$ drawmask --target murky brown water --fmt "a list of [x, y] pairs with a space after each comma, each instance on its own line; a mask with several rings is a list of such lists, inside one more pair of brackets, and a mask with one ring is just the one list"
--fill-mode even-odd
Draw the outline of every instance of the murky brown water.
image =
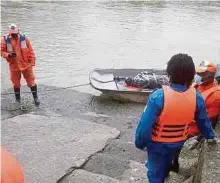
[[[39, 84], [45, 84], [57, 86], [66, 86], [88, 82], [88, 74], [94, 68], [141, 68], [164, 67], [171, 56], [176, 53], [181, 52], [186, 52], [193, 56], [196, 64], [205, 59], [209, 59], [220, 63], [220, 2], [211, 2], [207, 1], [195, 2], [176, 2], [160, 1], [134, 2], [136, 1], [122, 2], [118, 1], [114, 2], [63, 2], [59, 1], [51, 2], [21, 2], [9, 2], [3, 1], [1, 4], [1, 17], [2, 25], [1, 34], [5, 33], [9, 24], [13, 22], [19, 24], [21, 32], [30, 37], [37, 56], [37, 65], [35, 69], [37, 79]], [[2, 89], [10, 87], [7, 65], [2, 58]]]

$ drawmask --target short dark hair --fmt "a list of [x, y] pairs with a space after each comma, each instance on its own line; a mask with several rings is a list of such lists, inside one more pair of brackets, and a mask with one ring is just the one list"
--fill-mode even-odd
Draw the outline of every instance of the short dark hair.
[[168, 75], [170, 78], [170, 82], [174, 84], [179, 84], [183, 85], [187, 84], [189, 86], [192, 82], [194, 78], [195, 72], [195, 66], [192, 57], [187, 54], [184, 54], [180, 53], [171, 57], [171, 58], [167, 64], [167, 68], [166, 71]]

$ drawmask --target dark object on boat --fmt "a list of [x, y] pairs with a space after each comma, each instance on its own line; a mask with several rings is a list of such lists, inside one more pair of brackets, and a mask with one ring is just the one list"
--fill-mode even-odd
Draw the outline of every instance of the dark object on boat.
[[[146, 70], [140, 69], [96, 69], [91, 72], [89, 77], [90, 83], [91, 86], [97, 90], [98, 90], [114, 99], [122, 101], [128, 101], [146, 103], [147, 99], [147, 98], [152, 91], [158, 87], [156, 86], [162, 87], [157, 84], [163, 80], [166, 74], [165, 70], [157, 69], [144, 69]], [[153, 74], [158, 78], [157, 81], [159, 82], [152, 84], [154, 79], [151, 79], [147, 85], [143, 87], [137, 87], [131, 86], [126, 83], [126, 78], [128, 83], [129, 77], [132, 79], [142, 72], [144, 72], [151, 73], [149, 77], [154, 77]]]
[[143, 71], [134, 77], [127, 77], [125, 80], [125, 82], [127, 85], [141, 88], [146, 89], [151, 89], [162, 88], [162, 85], [169, 85], [169, 79], [167, 75], [156, 75], [155, 73], [147, 71]]
[[[140, 69], [96, 69], [91, 72], [89, 77], [90, 85], [97, 90], [101, 91], [104, 94], [113, 98], [114, 99], [124, 101], [128, 101], [146, 103], [147, 97], [151, 94], [154, 89], [159, 88], [163, 85], [169, 85], [168, 81], [168, 77], [166, 75], [166, 71], [161, 69], [144, 69], [146, 70]], [[146, 73], [141, 77], [143, 78], [146, 74], [148, 78], [145, 83], [142, 79], [135, 83], [135, 78], [141, 73]], [[217, 64], [217, 71], [215, 77], [219, 84], [220, 82], [220, 64]]]

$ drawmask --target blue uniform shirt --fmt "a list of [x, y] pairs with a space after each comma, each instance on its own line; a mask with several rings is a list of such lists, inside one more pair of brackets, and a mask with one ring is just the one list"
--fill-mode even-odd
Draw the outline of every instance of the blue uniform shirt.
[[[165, 145], [171, 148], [180, 148], [183, 146], [184, 142], [170, 143], [159, 143], [153, 142], [151, 138], [152, 136], [152, 131], [153, 127], [161, 113], [163, 108], [164, 102], [164, 94], [163, 89], [157, 89], [149, 96], [148, 103], [145, 108], [138, 125], [136, 130], [135, 139], [135, 146], [140, 149], [142, 150], [148, 146], [150, 144], [154, 146], [154, 147], [158, 146], [158, 150], [160, 150], [160, 146], [161, 147]], [[207, 115], [206, 110], [205, 103], [200, 93], [198, 91], [196, 94], [196, 104], [195, 119], [197, 123], [199, 129], [202, 135], [207, 139], [212, 139], [216, 136], [211, 125], [211, 123]], [[183, 85], [172, 84], [171, 87], [174, 90], [179, 92], [183, 92], [187, 90], [187, 86]]]

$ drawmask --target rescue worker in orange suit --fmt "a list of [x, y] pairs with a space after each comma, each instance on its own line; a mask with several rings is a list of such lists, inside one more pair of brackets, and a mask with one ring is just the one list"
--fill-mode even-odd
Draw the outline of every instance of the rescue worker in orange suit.
[[23, 75], [27, 83], [27, 86], [30, 87], [34, 99], [35, 105], [39, 105], [40, 103], [37, 93], [37, 86], [35, 82], [35, 76], [33, 72], [33, 66], [35, 66], [35, 54], [33, 49], [32, 48], [30, 41], [25, 35], [21, 35], [18, 28], [16, 24], [11, 24], [9, 27], [9, 32], [8, 34], [3, 36], [1, 42], [1, 56], [6, 59], [9, 64], [11, 80], [14, 88], [16, 102], [20, 103], [21, 101], [20, 90], [21, 85], [20, 82], [21, 78], [21, 74]]
[[1, 183], [24, 183], [24, 175], [22, 169], [17, 161], [14, 156], [5, 149], [6, 148], [1, 147]]
[[[207, 113], [210, 120], [211, 120], [213, 129], [215, 129], [220, 111], [220, 85], [218, 85], [216, 80], [215, 79], [215, 75], [217, 70], [216, 66], [213, 62], [207, 61], [203, 61], [196, 70], [195, 81], [195, 86], [194, 86], [202, 95], [205, 101]], [[190, 129], [191, 129], [196, 133], [200, 132], [199, 131], [195, 122], [190, 125]], [[189, 135], [194, 135], [194, 133], [193, 133]], [[196, 129], [194, 131], [192, 128]]]
[[[220, 112], [220, 87], [215, 80], [215, 77], [217, 69], [215, 64], [209, 61], [203, 61], [196, 70], [196, 74], [194, 79], [195, 81], [194, 86], [201, 94], [202, 95], [205, 102], [207, 114], [211, 122], [213, 129], [215, 129], [218, 119]], [[196, 122], [193, 120], [190, 125], [189, 128], [189, 137], [197, 136], [199, 134], [199, 130]], [[179, 159], [180, 151], [177, 151], [176, 155], [174, 155], [174, 158], [173, 163], [170, 169], [178, 173], [179, 169]], [[204, 141], [203, 135], [199, 135], [197, 138], [192, 140], [190, 149], [194, 149], [199, 143], [199, 142]]]
[[190, 86], [193, 80], [195, 73], [195, 67], [191, 56], [184, 54], [179, 54], [172, 56], [167, 65], [167, 73], [170, 78], [170, 86], [163, 86], [162, 89], [157, 89], [149, 96], [148, 103], [145, 108], [136, 130], [135, 139], [135, 145], [138, 149], [147, 150], [148, 156], [148, 161], [146, 164], [148, 171], [147, 176], [150, 183], [164, 183], [165, 179], [168, 175], [172, 162], [175, 153], [182, 148], [188, 137], [189, 130], [188, 129], [189, 124], [195, 117], [199, 129], [202, 135], [211, 142], [217, 143], [213, 129], [207, 115], [204, 101], [200, 93]]

